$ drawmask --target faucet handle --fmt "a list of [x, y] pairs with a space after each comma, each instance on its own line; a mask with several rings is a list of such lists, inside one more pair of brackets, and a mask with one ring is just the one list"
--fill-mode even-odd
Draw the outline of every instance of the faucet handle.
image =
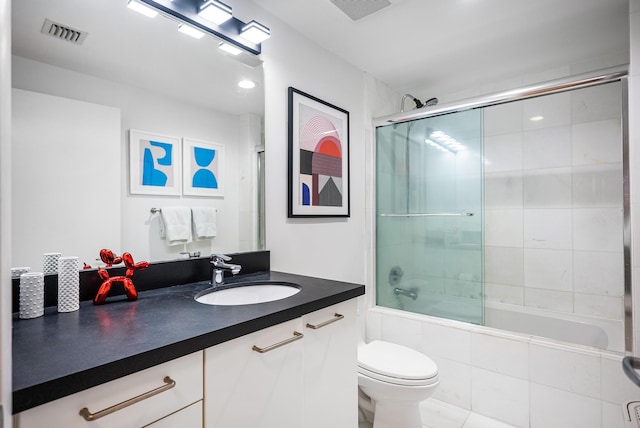
[[218, 260], [219, 261], [224, 261], [226, 262], [231, 260], [232, 259], [231, 257], [226, 255], [213, 253], [210, 258], [211, 262]]

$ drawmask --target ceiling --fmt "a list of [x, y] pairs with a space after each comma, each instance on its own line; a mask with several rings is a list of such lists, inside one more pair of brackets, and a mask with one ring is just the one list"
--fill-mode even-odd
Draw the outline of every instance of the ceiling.
[[[329, 0], [252, 0], [257, 4], [321, 46], [377, 78], [400, 93], [410, 92], [422, 99], [440, 95], [428, 91], [436, 90], [453, 92], [510, 77], [525, 75], [616, 53], [628, 56], [629, 44], [629, 0], [390, 0], [391, 5], [356, 21], [352, 20]], [[334, 0], [341, 3], [364, 4], [381, 0]]]
[[[411, 92], [422, 100], [517, 76], [547, 70], [588, 59], [615, 55], [626, 58], [629, 48], [629, 0], [388, 0], [390, 5], [358, 20], [352, 20], [330, 0], [252, 0], [253, 4], [272, 14], [324, 48], [388, 85], [399, 93]], [[232, 113], [263, 112], [262, 66], [251, 67], [221, 54], [213, 39], [195, 40], [177, 32], [175, 22], [163, 18], [151, 20], [127, 9], [125, 0], [13, 0], [12, 5], [13, 52], [17, 55], [150, 90], [207, 107]], [[80, 47], [40, 34], [45, 17], [89, 33]], [[257, 81], [259, 86], [253, 90], [242, 90], [235, 85], [241, 77]], [[387, 0], [332, 0], [337, 2], [364, 5]], [[226, 0], [233, 7], [242, 8], [248, 0]], [[268, 39], [262, 49], [268, 50]]]
[[[264, 108], [262, 80], [262, 66], [250, 67], [223, 54], [217, 47], [217, 41], [207, 37], [197, 40], [178, 32], [176, 22], [162, 17], [151, 19], [127, 9], [127, 0], [13, 0], [12, 5], [12, 50], [16, 55], [148, 90], [197, 105], [236, 114], [251, 112], [261, 114]], [[82, 45], [75, 45], [40, 33], [45, 18], [88, 33]], [[241, 89], [236, 84], [241, 79], [251, 79], [259, 84], [252, 90]]]

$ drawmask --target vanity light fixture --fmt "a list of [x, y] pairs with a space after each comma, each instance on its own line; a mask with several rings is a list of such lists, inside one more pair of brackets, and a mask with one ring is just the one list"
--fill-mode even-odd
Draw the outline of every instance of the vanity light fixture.
[[242, 28], [240, 36], [249, 41], [253, 43], [258, 44], [270, 37], [270, 29], [254, 20], [252, 20]]
[[227, 43], [221, 42], [219, 44], [219, 49], [220, 49], [229, 54], [234, 56], [238, 55], [243, 52], [242, 51], [242, 50], [234, 46]]
[[192, 37], [196, 39], [200, 39], [206, 34], [201, 31], [191, 26], [187, 25], [181, 23], [181, 24], [178, 25], [178, 31], [182, 33]]
[[[220, 44], [221, 48], [236, 56], [236, 59], [250, 66], [254, 67], [262, 62], [258, 59], [251, 56], [261, 54], [261, 42], [270, 36], [269, 28], [255, 21], [251, 21], [247, 24], [232, 15], [232, 7], [218, 0], [129, 0], [129, 7], [139, 10], [145, 6], [155, 13], [159, 13], [169, 19], [177, 21], [180, 25], [179, 30], [192, 36], [202, 37], [199, 33], [212, 36], [224, 45]], [[231, 52], [225, 45], [232, 46], [240, 51]], [[252, 55], [240, 55], [244, 52]]]
[[466, 150], [466, 147], [455, 139], [448, 135], [442, 131], [435, 131], [430, 134], [430, 138], [440, 145], [449, 150], [455, 153]]
[[246, 79], [239, 81], [238, 84], [239, 87], [245, 89], [251, 89], [255, 88], [256, 84], [256, 83], [250, 80]]
[[127, 7], [141, 14], [150, 18], [154, 18], [158, 13], [158, 11], [135, 0], [129, 0]]
[[220, 25], [229, 20], [233, 16], [231, 7], [219, 1], [215, 0], [207, 0], [200, 8], [198, 15], [207, 20], [217, 25]]

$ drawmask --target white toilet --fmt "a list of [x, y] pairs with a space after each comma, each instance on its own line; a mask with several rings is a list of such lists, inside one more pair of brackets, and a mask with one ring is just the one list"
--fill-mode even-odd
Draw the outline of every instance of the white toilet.
[[423, 354], [407, 347], [382, 341], [375, 340], [367, 344], [361, 342], [358, 347], [358, 367], [359, 407], [361, 416], [373, 424], [373, 428], [422, 428], [422, 424], [419, 409], [419, 403], [431, 396], [439, 383], [438, 370], [437, 365], [429, 358]]

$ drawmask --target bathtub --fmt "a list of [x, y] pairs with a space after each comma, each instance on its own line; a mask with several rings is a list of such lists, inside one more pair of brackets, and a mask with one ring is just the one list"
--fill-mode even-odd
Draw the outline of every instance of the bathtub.
[[569, 314], [509, 304], [487, 301], [485, 305], [485, 326], [502, 330], [547, 338], [554, 340], [593, 347], [618, 352], [624, 352], [624, 331], [622, 321], [601, 318], [576, 314]]
[[486, 300], [483, 307], [476, 302], [466, 303], [470, 300], [460, 299], [456, 301], [433, 298], [421, 300], [420, 297], [415, 301], [406, 300], [405, 309], [410, 313], [424, 314], [441, 318], [458, 320], [476, 324], [484, 317], [484, 326], [487, 327], [529, 336], [536, 336], [558, 341], [622, 353], [624, 352], [624, 329], [622, 321], [577, 314], [571, 314]]

